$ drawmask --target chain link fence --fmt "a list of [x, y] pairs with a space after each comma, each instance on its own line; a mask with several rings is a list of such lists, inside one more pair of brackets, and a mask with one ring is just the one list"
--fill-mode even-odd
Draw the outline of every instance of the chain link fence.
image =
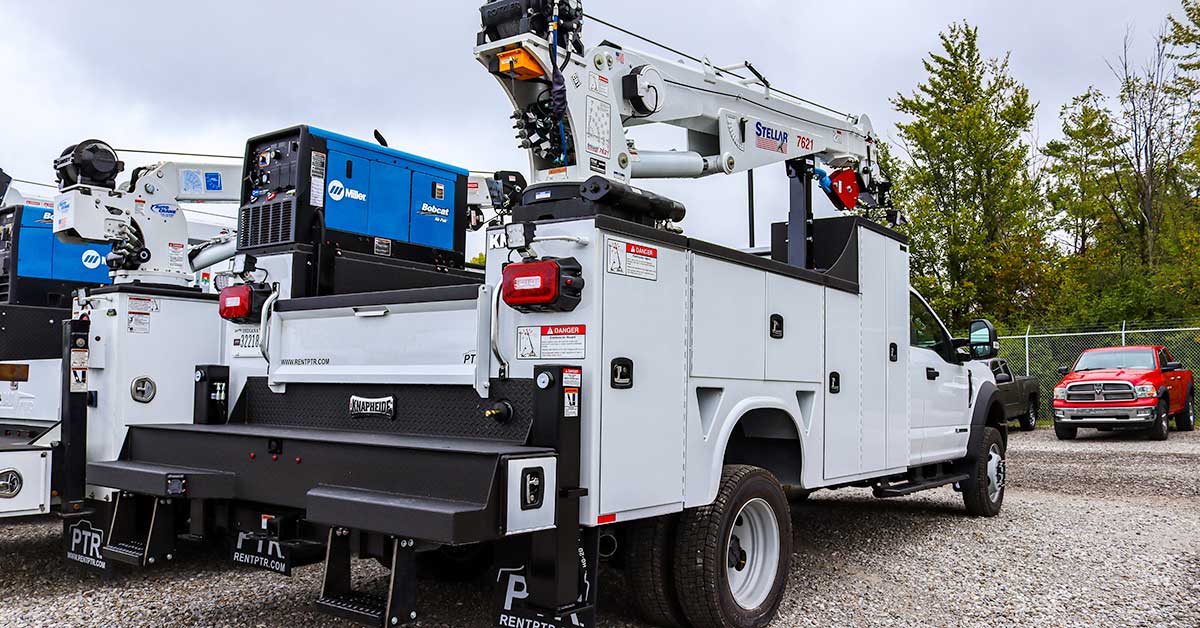
[[1024, 335], [1000, 336], [1000, 357], [1007, 360], [1014, 375], [1028, 375], [1036, 378], [1039, 385], [1040, 423], [1048, 423], [1052, 414], [1053, 387], [1063, 379], [1057, 369], [1072, 365], [1083, 351], [1088, 349], [1117, 346], [1160, 345], [1167, 347], [1175, 359], [1183, 364], [1185, 369], [1200, 370], [1200, 321], [1177, 321], [1149, 324], [1122, 323], [1108, 327], [1091, 327], [1028, 329]]

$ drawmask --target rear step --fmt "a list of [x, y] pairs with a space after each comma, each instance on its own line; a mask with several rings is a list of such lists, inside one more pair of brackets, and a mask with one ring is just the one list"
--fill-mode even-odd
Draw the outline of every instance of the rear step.
[[[142, 567], [155, 564], [161, 560], [172, 561], [175, 553], [175, 537], [174, 506], [169, 498], [145, 498], [139, 503], [137, 495], [124, 492], [117, 495], [106, 543], [100, 549], [102, 556], [111, 561]], [[142, 526], [139, 521], [139, 506], [142, 511], [149, 507], [148, 521]]]
[[893, 486], [889, 485], [875, 486], [873, 495], [878, 498], [888, 498], [906, 496], [921, 491], [963, 481], [969, 479], [969, 474], [964, 474], [947, 475], [911, 482]]
[[389, 580], [389, 590], [386, 597], [352, 590], [351, 581], [351, 561], [350, 530], [343, 528], [331, 528], [329, 533], [321, 597], [316, 602], [318, 609], [325, 613], [351, 621], [380, 628], [410, 623], [416, 620], [416, 587], [415, 542], [410, 539], [392, 539], [391, 573]]

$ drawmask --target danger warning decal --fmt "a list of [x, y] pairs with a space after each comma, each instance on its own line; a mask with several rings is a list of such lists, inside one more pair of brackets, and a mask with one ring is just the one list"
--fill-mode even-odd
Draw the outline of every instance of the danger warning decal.
[[608, 239], [606, 267], [608, 273], [653, 281], [657, 281], [658, 250], [655, 248], [614, 239]]
[[581, 359], [585, 358], [586, 325], [568, 325], [566, 326], [544, 326], [518, 327], [517, 332], [517, 359]]
[[562, 376], [563, 382], [564, 405], [563, 416], [567, 418], [578, 418], [580, 410], [580, 393], [582, 382], [582, 369], [572, 368], [564, 368]]

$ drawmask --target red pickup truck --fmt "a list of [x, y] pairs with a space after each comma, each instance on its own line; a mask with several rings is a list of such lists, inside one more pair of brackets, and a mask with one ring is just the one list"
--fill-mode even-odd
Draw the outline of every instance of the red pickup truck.
[[1193, 374], [1173, 359], [1167, 348], [1160, 346], [1127, 346], [1088, 350], [1084, 352], [1072, 367], [1059, 369], [1065, 378], [1054, 389], [1053, 413], [1056, 436], [1061, 440], [1075, 439], [1079, 427], [1095, 428], [1105, 431], [1116, 429], [1144, 429], [1154, 440], [1167, 440], [1172, 418], [1179, 431], [1191, 431], [1195, 426]]

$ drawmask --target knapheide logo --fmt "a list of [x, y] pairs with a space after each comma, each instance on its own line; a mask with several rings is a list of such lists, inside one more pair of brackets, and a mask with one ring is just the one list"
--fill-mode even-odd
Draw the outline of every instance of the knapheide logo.
[[345, 198], [361, 202], [364, 202], [368, 199], [366, 194], [354, 189], [346, 187], [340, 180], [331, 180], [328, 186], [328, 194], [330, 199], [336, 202], [341, 201]]
[[89, 249], [82, 254], [81, 260], [84, 266], [89, 269], [97, 269], [103, 262], [103, 256], [97, 251]]

